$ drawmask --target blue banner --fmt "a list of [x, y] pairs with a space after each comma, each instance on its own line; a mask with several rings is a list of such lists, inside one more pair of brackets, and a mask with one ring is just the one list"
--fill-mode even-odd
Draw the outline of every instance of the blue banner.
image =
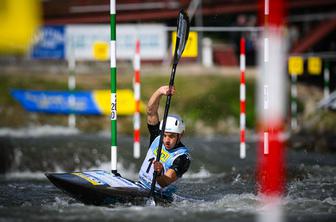
[[28, 111], [33, 112], [42, 112], [56, 114], [72, 114], [70, 113], [79, 114], [98, 115], [102, 115], [102, 112], [96, 104], [94, 100], [93, 95], [91, 91], [84, 91], [76, 92], [72, 93], [64, 91], [49, 91], [27, 90], [12, 90], [11, 93], [14, 98]]
[[35, 59], [65, 59], [65, 30], [64, 26], [43, 26], [45, 27], [41, 28], [37, 38], [39, 38], [38, 39], [37, 43], [33, 46], [31, 54], [31, 57]]

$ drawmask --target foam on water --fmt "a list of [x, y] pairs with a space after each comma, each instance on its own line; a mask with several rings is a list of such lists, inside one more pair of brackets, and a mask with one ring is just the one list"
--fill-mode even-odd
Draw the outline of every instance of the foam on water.
[[335, 215], [336, 213], [336, 206], [332, 204], [329, 203], [330, 199], [326, 199], [322, 200], [307, 198], [300, 198], [294, 199], [286, 198], [286, 204], [284, 205], [284, 209], [286, 213], [286, 214], [293, 215], [316, 215], [314, 216], [321, 215]]
[[[46, 179], [45, 174], [46, 172], [37, 171], [31, 172], [33, 171], [13, 171], [5, 174], [5, 178], [8, 179]], [[136, 180], [138, 177], [138, 172], [135, 168], [135, 165], [130, 164], [129, 168], [125, 168], [123, 164], [119, 162], [118, 161], [117, 166], [118, 172], [124, 177], [130, 179]], [[93, 170], [101, 170], [110, 171], [111, 169], [111, 163], [109, 162], [104, 162], [99, 165], [99, 166], [86, 169], [76, 169], [72, 171], [71, 172], [88, 171]], [[53, 173], [70, 173], [70, 172], [63, 169], [63, 168], [59, 166], [55, 166], [55, 171], [54, 169]]]
[[322, 201], [323, 203], [327, 203], [331, 205], [336, 206], [336, 199], [331, 198], [333, 197], [329, 197], [327, 198]]
[[[44, 175], [44, 164], [27, 166], [24, 157], [30, 157], [33, 161], [27, 163], [34, 163], [41, 160], [48, 161], [55, 156], [49, 155], [49, 159], [43, 160], [45, 156], [32, 154], [44, 152], [50, 155], [50, 150], [59, 148], [70, 152], [63, 152], [48, 168], [55, 172], [64, 173], [67, 164], [77, 160], [72, 154], [78, 151], [67, 143], [67, 135], [79, 132], [63, 127], [48, 127], [29, 128], [17, 130], [4, 128], [0, 130], [0, 136], [24, 137], [9, 141], [14, 148], [14, 167], [10, 168], [11, 172], [0, 178], [3, 183], [1, 192], [7, 194], [0, 204], [5, 206], [5, 210], [0, 208], [1, 213], [9, 214], [8, 218], [16, 218], [28, 220], [30, 215], [34, 220], [42, 216], [47, 220], [61, 220], [63, 216], [76, 220], [112, 220], [125, 221], [164, 220], [171, 219], [178, 222], [187, 215], [189, 221], [237, 221], [237, 215], [246, 219], [241, 221], [252, 221], [252, 215], [262, 212], [267, 212], [268, 208], [260, 205], [260, 196], [254, 194], [255, 188], [253, 171], [246, 171], [237, 167], [241, 163], [239, 159], [232, 158], [232, 144], [221, 138], [215, 138], [200, 144], [199, 148], [194, 150], [194, 160], [190, 169], [177, 184], [178, 190], [177, 195], [184, 197], [173, 202], [173, 206], [167, 208], [146, 206], [142, 207], [126, 205], [122, 206], [100, 207], [84, 205], [64, 194], [50, 183]], [[289, 171], [293, 169], [292, 176], [288, 178], [286, 188], [286, 195], [281, 206], [285, 215], [295, 218], [309, 218], [315, 215], [320, 216], [330, 215], [334, 218], [336, 214], [336, 177], [335, 154], [320, 155], [297, 151], [291, 155], [293, 165], [289, 165]], [[111, 171], [110, 153], [99, 155], [100, 147], [109, 142], [110, 132], [102, 132], [94, 135], [81, 134], [75, 137], [82, 142], [75, 146], [85, 151], [79, 158], [90, 157], [90, 161], [74, 165], [74, 171], [99, 170]], [[140, 162], [133, 161], [129, 150], [121, 149], [117, 167], [119, 173], [126, 178], [137, 180]], [[123, 147], [131, 147], [132, 138], [121, 137], [120, 141]], [[53, 137], [50, 141], [42, 136], [65, 135], [65, 140], [61, 136], [60, 143], [55, 145], [53, 141], [58, 141], [58, 137]], [[31, 211], [22, 210], [20, 216], [13, 215], [19, 205]], [[247, 159], [246, 166], [250, 168], [255, 165]], [[26, 146], [26, 141], [30, 141], [30, 137], [38, 137]], [[70, 159], [62, 163], [57, 161], [68, 157]], [[33, 171], [12, 172], [30, 168]], [[217, 159], [220, 149], [222, 158]], [[210, 158], [204, 158], [204, 151]], [[204, 142], [197, 139], [195, 143]], [[219, 146], [223, 142], [223, 147]], [[214, 147], [219, 147], [217, 151]], [[95, 153], [90, 151], [95, 149]], [[38, 146], [40, 141], [42, 145]]]
[[232, 212], [245, 212], [252, 213], [256, 212], [258, 205], [259, 197], [253, 194], [249, 193], [245, 193], [241, 194], [229, 194], [225, 195], [218, 199], [214, 201], [199, 200], [193, 199], [186, 199], [175, 204], [179, 207], [198, 210], [203, 211], [212, 211], [216, 210]]
[[[5, 176], [6, 179], [38, 179], [36, 180], [46, 179], [45, 172], [37, 171], [31, 172], [33, 171], [12, 171], [5, 174]], [[55, 168], [54, 173], [62, 173], [67, 172], [61, 167], [56, 165]]]
[[[332, 215], [336, 213], [336, 200], [331, 197], [321, 200], [306, 198], [302, 198], [292, 199], [288, 197], [281, 199], [280, 198], [280, 202], [270, 202], [264, 205], [260, 196], [249, 193], [244, 193], [242, 194], [228, 194], [215, 201], [193, 200], [184, 200], [175, 204], [180, 208], [190, 211], [210, 212], [214, 211], [218, 212], [231, 212], [250, 213], [259, 215], [262, 218], [274, 218], [275, 212], [279, 214], [280, 220], [284, 215], [282, 214], [291, 215], [304, 215], [308, 214], [321, 215]], [[266, 216], [272, 211], [272, 215]]]
[[100, 136], [106, 138], [110, 138], [111, 136], [111, 132], [109, 131], [101, 131], [97, 134]]
[[25, 171], [21, 172], [12, 172], [5, 174], [5, 178], [8, 179], [36, 179], [40, 180], [41, 179], [45, 179], [45, 177], [44, 172], [36, 172]]
[[199, 172], [194, 173], [189, 171], [183, 175], [183, 178], [208, 178], [212, 176], [212, 174], [207, 170], [203, 167], [201, 167], [199, 171]]
[[8, 136], [21, 138], [30, 137], [37, 137], [55, 135], [71, 135], [78, 134], [80, 133], [79, 129], [60, 126], [55, 126], [46, 125], [42, 126], [31, 126], [27, 128], [14, 129], [12, 128], [0, 128], [0, 136]]

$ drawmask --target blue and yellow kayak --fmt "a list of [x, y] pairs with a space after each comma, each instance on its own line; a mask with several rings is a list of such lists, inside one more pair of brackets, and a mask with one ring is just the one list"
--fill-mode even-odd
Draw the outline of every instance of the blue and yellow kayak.
[[[86, 204], [99, 205], [127, 204], [138, 205], [147, 205], [149, 198], [150, 200], [149, 191], [139, 183], [133, 181], [113, 174], [109, 172], [101, 170], [94, 170], [92, 171], [66, 173], [46, 173], [47, 178], [57, 187], [74, 198]], [[173, 196], [156, 190], [154, 199], [157, 205], [167, 205], [173, 201]]]

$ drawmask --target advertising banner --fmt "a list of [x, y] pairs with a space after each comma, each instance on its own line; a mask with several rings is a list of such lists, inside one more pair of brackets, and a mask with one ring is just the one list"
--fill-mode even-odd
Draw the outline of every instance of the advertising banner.
[[[154, 60], [161, 60], [164, 58], [167, 51], [167, 33], [164, 25], [117, 25], [116, 33], [117, 32], [116, 40], [117, 44], [117, 59], [126, 59], [131, 60], [134, 58], [136, 38], [139, 38], [141, 46], [141, 59]], [[66, 27], [67, 51], [67, 56], [71, 54], [70, 50], [73, 49], [76, 60], [93, 60], [96, 58], [95, 53], [95, 47], [96, 42], [106, 42], [108, 45], [110, 41], [110, 25], [70, 25]]]
[[[67, 59], [71, 56], [74, 56], [75, 60], [105, 60], [109, 58], [109, 48], [105, 48], [105, 45], [110, 46], [110, 25], [68, 25], [66, 26], [44, 26], [36, 37], [36, 44], [32, 47], [31, 56], [34, 59]], [[117, 59], [133, 60], [135, 51], [135, 44], [137, 37], [140, 41], [141, 49], [141, 59], [148, 60], [161, 60], [165, 58], [167, 51], [167, 33], [165, 25], [156, 24], [151, 24], [149, 25], [118, 25], [116, 30], [117, 34]], [[97, 42], [99, 45], [104, 47], [97, 47]]]
[[[67, 49], [66, 51], [67, 59], [69, 55], [74, 55], [76, 60], [94, 60], [94, 45], [96, 41], [110, 43], [110, 30], [108, 25], [67, 25], [66, 28]], [[69, 50], [73, 50], [72, 52]]]
[[[24, 108], [27, 112], [38, 112], [56, 114], [71, 114], [96, 115], [111, 115], [111, 108], [110, 90], [77, 91], [72, 93], [65, 91], [54, 91], [32, 90], [12, 90], [11, 94]], [[117, 99], [118, 100], [117, 107], [118, 115], [133, 115], [135, 111], [134, 95], [132, 91], [127, 89], [122, 90], [118, 90]], [[144, 105], [142, 101], [140, 104], [141, 112], [144, 112]]]
[[44, 26], [44, 27], [40, 29], [40, 31], [36, 37], [36, 43], [32, 48], [31, 53], [31, 57], [35, 59], [65, 59], [65, 42], [66, 44], [65, 35], [65, 31], [64, 26]]
[[162, 25], [121, 25], [117, 27], [117, 59], [133, 59], [135, 52], [135, 44], [137, 37], [140, 41], [141, 50], [140, 55], [141, 59], [156, 60], [163, 60], [167, 52], [167, 36], [166, 27]]

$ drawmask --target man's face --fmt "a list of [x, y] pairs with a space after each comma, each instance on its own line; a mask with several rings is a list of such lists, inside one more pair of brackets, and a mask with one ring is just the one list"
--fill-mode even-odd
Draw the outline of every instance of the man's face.
[[163, 142], [164, 145], [168, 150], [174, 148], [180, 137], [179, 134], [175, 133], [164, 132], [166, 133], [164, 133]]

